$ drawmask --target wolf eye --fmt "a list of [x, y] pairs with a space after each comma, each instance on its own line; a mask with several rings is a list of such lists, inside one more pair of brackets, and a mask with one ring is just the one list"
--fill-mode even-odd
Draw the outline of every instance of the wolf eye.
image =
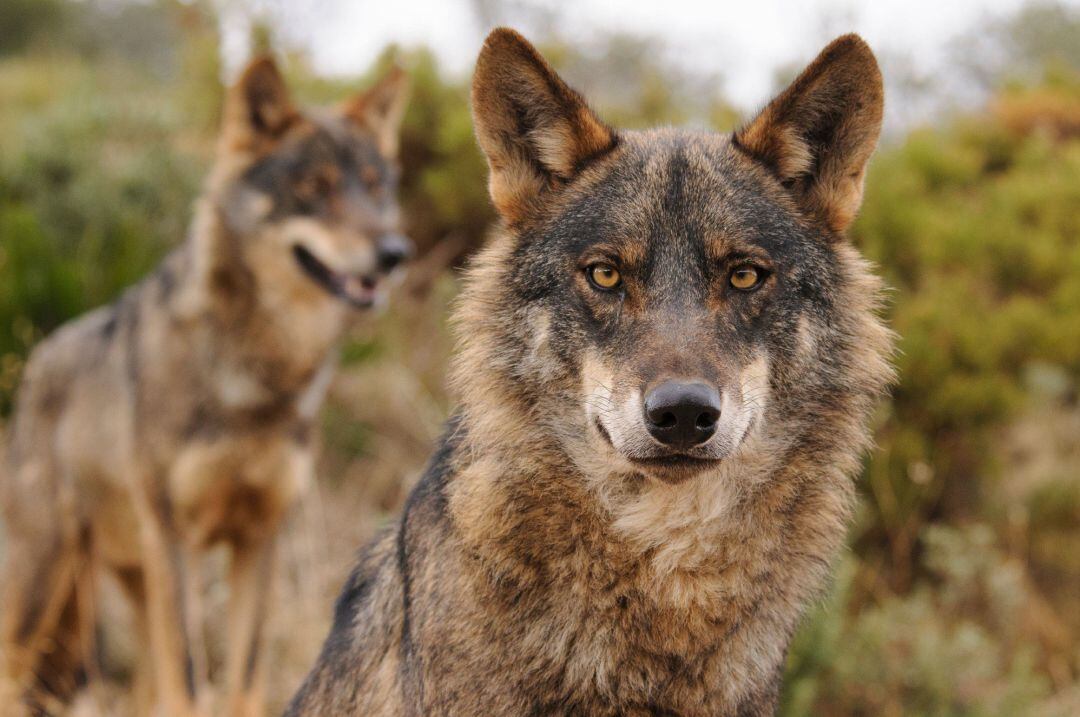
[[599, 263], [593, 264], [586, 268], [586, 273], [589, 280], [592, 285], [600, 290], [609, 291], [617, 289], [622, 283], [621, 276], [618, 270], [608, 264]]
[[380, 174], [377, 168], [368, 164], [360, 172], [362, 182], [370, 189], [375, 188], [379, 186]]
[[340, 172], [331, 167], [307, 176], [300, 180], [296, 187], [296, 191], [299, 196], [308, 201], [312, 201], [333, 194], [337, 187], [340, 180]]
[[763, 271], [751, 265], [740, 265], [732, 271], [729, 278], [729, 282], [732, 287], [741, 291], [749, 291], [758, 287], [764, 279], [765, 275]]

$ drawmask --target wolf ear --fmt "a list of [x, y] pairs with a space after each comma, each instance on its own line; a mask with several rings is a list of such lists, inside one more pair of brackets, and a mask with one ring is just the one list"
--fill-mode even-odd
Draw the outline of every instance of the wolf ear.
[[347, 116], [374, 132], [380, 150], [386, 157], [393, 157], [397, 155], [399, 143], [399, 131], [408, 101], [410, 80], [404, 70], [394, 65], [374, 86], [346, 104], [345, 111]]
[[881, 72], [869, 47], [858, 35], [850, 34], [834, 40], [783, 92], [770, 102], [758, 116], [734, 135], [735, 144], [769, 168], [806, 210], [820, 218], [833, 232], [842, 233], [852, 222], [861, 203], [865, 168], [879, 137], [883, 113], [883, 86]]
[[511, 225], [524, 218], [545, 193], [572, 179], [588, 161], [607, 152], [615, 146], [618, 137], [589, 108], [583, 98], [563, 81], [529, 42], [513, 30], [500, 27], [489, 34], [479, 55], [472, 85], [472, 109], [477, 140], [488, 160], [490, 171], [489, 188], [494, 206]]
[[246, 149], [257, 149], [260, 144], [278, 138], [300, 117], [291, 100], [284, 80], [274, 61], [268, 57], [264, 56], [255, 59], [248, 65], [238, 80], [228, 91], [225, 104], [223, 133], [235, 147], [237, 143]]

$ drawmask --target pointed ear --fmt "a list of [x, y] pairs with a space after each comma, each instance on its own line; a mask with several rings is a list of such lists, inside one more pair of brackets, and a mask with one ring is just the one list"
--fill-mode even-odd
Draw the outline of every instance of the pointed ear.
[[228, 91], [225, 104], [223, 133], [234, 147], [239, 146], [246, 149], [256, 149], [278, 138], [300, 117], [291, 100], [284, 80], [273, 60], [265, 56], [254, 59], [243, 72], [238, 80]]
[[865, 169], [880, 134], [883, 112], [883, 85], [880, 71], [870, 47], [857, 35], [849, 34], [835, 40], [778, 96], [770, 102], [758, 116], [734, 135], [735, 144], [770, 169], [806, 210], [819, 218], [834, 232], [841, 233], [851, 224], [861, 204]]
[[617, 142], [616, 134], [591, 111], [582, 97], [562, 80], [528, 41], [513, 30], [499, 27], [488, 36], [479, 56], [472, 85], [472, 101], [475, 130], [479, 145], [487, 157], [490, 170], [489, 188], [494, 206], [511, 225], [526, 216], [546, 194], [572, 179], [587, 162], [610, 151]]
[[399, 141], [399, 131], [408, 101], [410, 81], [404, 70], [394, 65], [373, 87], [346, 104], [345, 111], [347, 116], [374, 132], [380, 151], [387, 157], [397, 156]]

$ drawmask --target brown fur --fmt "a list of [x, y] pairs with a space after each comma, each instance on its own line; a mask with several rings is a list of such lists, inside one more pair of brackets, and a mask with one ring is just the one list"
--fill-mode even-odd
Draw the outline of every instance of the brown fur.
[[[76, 670], [91, 656], [85, 635], [93, 630], [94, 616], [79, 611], [92, 603], [90, 584], [82, 579], [96, 565], [115, 572], [134, 603], [142, 650], [136, 677], [139, 714], [151, 714], [154, 702], [173, 717], [199, 714], [205, 659], [197, 642], [199, 558], [211, 546], [224, 542], [232, 549], [225, 672], [226, 714], [262, 714], [260, 628], [267, 610], [276, 534], [284, 516], [312, 476], [313, 425], [335, 363], [335, 348], [357, 312], [312, 277], [322, 272], [342, 280], [340, 293], [363, 302], [372, 296], [347, 283], [357, 276], [372, 284], [384, 278], [384, 241], [398, 221], [390, 178], [380, 184], [364, 174], [391, 177], [393, 141], [403, 106], [403, 78], [398, 71], [339, 112], [308, 117], [295, 107], [273, 62], [263, 59], [254, 61], [229, 93], [217, 160], [197, 209], [189, 239], [153, 274], [116, 301], [60, 328], [32, 352], [18, 396], [2, 488], [9, 549], [4, 577], [0, 714], [17, 714], [49, 693], [65, 698], [77, 682]], [[321, 269], [304, 268], [298, 259], [301, 246], [309, 265], [321, 259]], [[369, 159], [341, 165], [349, 151]]]
[[870, 48], [857, 35], [846, 35], [835, 40], [776, 98], [749, 124], [736, 133], [735, 141], [772, 168], [784, 182], [793, 185], [806, 208], [822, 217], [831, 229], [840, 233], [850, 225], [861, 203], [865, 168], [876, 143], [883, 114], [883, 82]]
[[[289, 715], [767, 715], [775, 712], [785, 654], [803, 611], [825, 584], [854, 503], [853, 478], [868, 442], [868, 415], [890, 376], [891, 335], [878, 318], [880, 283], [840, 233], [830, 194], [814, 188], [836, 170], [860, 176], [879, 129], [880, 97], [876, 64], [859, 40], [848, 37], [835, 44], [738, 139], [668, 130], [619, 133], [607, 129], [519, 35], [506, 29], [491, 33], [477, 64], [473, 96], [477, 135], [492, 168], [491, 194], [506, 223], [472, 264], [456, 319], [462, 342], [452, 373], [462, 404], [399, 522], [365, 551], [342, 593], [322, 655], [294, 700]], [[641, 432], [641, 392], [660, 377], [698, 377], [720, 386], [727, 401], [715, 439], [673, 458]], [[803, 87], [855, 86], [867, 80], [857, 102], [841, 105], [810, 142], [782, 119], [821, 112], [822, 96], [808, 97], [818, 110], [802, 108]], [[771, 272], [754, 294], [732, 291], [728, 269], [751, 259]], [[587, 268], [599, 259], [617, 266], [624, 280], [619, 293], [590, 286]], [[788, 181], [795, 171], [817, 199]], [[859, 200], [843, 194], [841, 214]]]
[[[570, 179], [581, 164], [610, 150], [615, 145], [614, 133], [589, 110], [578, 93], [566, 85], [533, 48], [515, 52], [513, 37], [494, 34], [489, 38], [478, 62], [472, 92], [473, 107], [481, 109], [474, 114], [478, 140], [492, 167], [489, 186], [493, 203], [509, 224], [515, 224], [526, 217], [535, 203], [543, 201], [548, 189]], [[521, 122], [528, 122], [529, 132], [519, 133], [516, 125]]]

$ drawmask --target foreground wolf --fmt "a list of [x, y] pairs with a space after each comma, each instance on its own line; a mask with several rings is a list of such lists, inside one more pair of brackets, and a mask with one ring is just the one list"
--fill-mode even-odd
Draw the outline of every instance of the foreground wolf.
[[865, 42], [851, 34], [835, 41], [751, 123], [731, 136], [675, 131], [617, 132], [604, 125], [522, 37], [506, 29], [491, 33], [480, 55], [473, 84], [474, 120], [491, 172], [490, 191], [504, 225], [472, 267], [457, 318], [463, 342], [453, 376], [462, 404], [399, 522], [365, 551], [342, 593], [322, 655], [291, 705], [290, 715], [765, 715], [774, 713], [786, 649], [806, 605], [822, 589], [853, 504], [853, 476], [868, 442], [867, 417], [889, 377], [890, 334], [875, 316], [880, 285], [843, 235], [860, 203], [865, 166], [879, 136], [883, 81]]
[[225, 675], [229, 715], [261, 714], [260, 627], [265, 618], [275, 535], [284, 514], [310, 478], [314, 421], [335, 364], [335, 348], [356, 312], [382, 300], [386, 276], [406, 258], [410, 244], [398, 233], [394, 158], [406, 80], [399, 70], [341, 108], [303, 114], [291, 103], [282, 77], [269, 59], [253, 62], [227, 96], [223, 133], [215, 164], [188, 239], [156, 272], [111, 304], [63, 327], [38, 347], [27, 365], [13, 424], [3, 485], [8, 560], [3, 580], [3, 667], [0, 712], [12, 712], [19, 693], [34, 691], [35, 674], [48, 692], [69, 692], [93, 629], [90, 569], [96, 563], [113, 570], [136, 604], [136, 620], [145, 651], [139, 662], [140, 714], [150, 714], [152, 698], [172, 717], [195, 714], [203, 656], [198, 649], [196, 559], [207, 547], [223, 541], [233, 548]]

